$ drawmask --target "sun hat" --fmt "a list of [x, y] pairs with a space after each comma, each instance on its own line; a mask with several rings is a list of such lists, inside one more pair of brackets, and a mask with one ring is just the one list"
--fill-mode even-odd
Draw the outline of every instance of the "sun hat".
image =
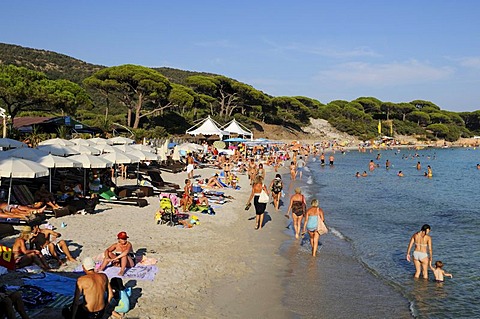
[[128, 237], [126, 232], [122, 231], [123, 232], [119, 232], [117, 235], [117, 239], [121, 239], [125, 240], [130, 237]]
[[95, 268], [95, 264], [94, 260], [90, 257], [86, 257], [82, 262], [82, 264], [85, 270], [93, 270]]

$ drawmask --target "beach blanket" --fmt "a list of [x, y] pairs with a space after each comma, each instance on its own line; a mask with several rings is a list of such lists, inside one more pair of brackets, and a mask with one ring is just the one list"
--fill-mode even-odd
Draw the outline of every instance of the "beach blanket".
[[76, 283], [76, 279], [63, 276], [47, 272], [41, 275], [34, 275], [27, 278], [23, 279], [24, 283], [28, 285], [39, 287], [49, 292], [73, 297], [75, 289]]
[[[152, 265], [146, 266], [140, 265], [136, 265], [131, 268], [127, 268], [123, 276], [119, 276], [120, 267], [112, 266], [108, 267], [103, 271], [107, 276], [110, 279], [115, 277], [119, 277], [123, 279], [131, 279], [146, 280], [153, 281], [157, 272], [158, 272], [158, 267]], [[75, 268], [74, 272], [83, 272], [81, 265]], [[99, 265], [97, 263], [97, 268]]]
[[[153, 281], [158, 270], [158, 269], [155, 265], [158, 261], [154, 258], [149, 258], [145, 256], [136, 256], [136, 265], [131, 268], [127, 268], [123, 276], [118, 276], [118, 272], [120, 271], [120, 267], [113, 266], [109, 266], [103, 271], [107, 276], [110, 279], [114, 277], [119, 277], [125, 279], [136, 279]], [[100, 266], [103, 258], [103, 254], [100, 254], [94, 258], [96, 265], [97, 270]], [[74, 272], [83, 272], [82, 266], [80, 265], [74, 269]]]

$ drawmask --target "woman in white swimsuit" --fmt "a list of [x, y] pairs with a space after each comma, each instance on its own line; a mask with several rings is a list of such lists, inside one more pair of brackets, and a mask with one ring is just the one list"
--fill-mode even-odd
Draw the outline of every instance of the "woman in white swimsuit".
[[427, 224], [422, 226], [421, 230], [413, 235], [410, 240], [407, 250], [406, 258], [409, 263], [411, 260], [410, 251], [414, 244], [415, 248], [413, 254], [413, 260], [416, 270], [414, 277], [419, 278], [421, 272], [424, 279], [428, 279], [428, 270], [429, 264], [431, 267], [432, 259], [432, 245], [431, 238], [429, 235], [431, 229], [429, 225]]

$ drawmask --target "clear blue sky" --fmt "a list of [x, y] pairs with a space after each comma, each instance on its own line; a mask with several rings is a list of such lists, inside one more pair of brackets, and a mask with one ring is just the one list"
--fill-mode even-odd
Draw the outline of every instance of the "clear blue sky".
[[274, 96], [308, 96], [325, 103], [338, 99], [349, 101], [361, 96], [373, 96], [383, 101], [404, 102], [420, 99], [432, 101], [443, 109], [454, 111], [467, 111], [480, 110], [480, 0], [389, 0], [305, 1], [263, 0], [217, 1], [207, 0], [135, 1], [111, 0], [81, 1], [26, 0], [22, 1], [3, 1], [0, 7], [0, 42], [53, 51], [71, 56], [90, 63], [112, 66], [130, 63], [152, 67], [165, 66], [187, 70], [217, 73], [236, 79]]

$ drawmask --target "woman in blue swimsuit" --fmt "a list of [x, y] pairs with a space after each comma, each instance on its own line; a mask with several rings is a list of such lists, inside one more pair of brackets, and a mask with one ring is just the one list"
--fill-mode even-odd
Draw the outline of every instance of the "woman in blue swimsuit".
[[319, 202], [316, 198], [311, 201], [311, 207], [307, 211], [305, 215], [306, 220], [305, 221], [303, 229], [304, 234], [308, 229], [310, 239], [310, 243], [312, 248], [312, 256], [316, 256], [320, 234], [318, 230], [318, 225], [319, 221], [324, 222], [324, 213], [322, 209], [318, 207]]
[[[419, 278], [421, 273], [423, 273], [423, 278], [428, 280], [428, 266], [432, 267], [432, 243], [431, 238], [429, 235], [431, 229], [429, 225], [426, 224], [422, 226], [421, 230], [413, 235], [410, 240], [407, 250], [406, 258], [409, 263], [411, 260], [410, 251], [414, 244], [415, 248], [413, 254], [413, 260], [416, 270], [414, 277]], [[427, 253], [427, 248], [429, 253]]]

